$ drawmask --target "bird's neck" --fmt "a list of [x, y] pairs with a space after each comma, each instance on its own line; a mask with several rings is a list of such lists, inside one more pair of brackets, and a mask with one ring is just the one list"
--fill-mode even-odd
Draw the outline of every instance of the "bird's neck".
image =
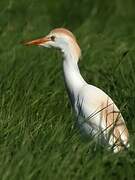
[[83, 78], [80, 73], [77, 62], [78, 62], [78, 59], [75, 59], [77, 58], [69, 54], [67, 54], [64, 59], [63, 64], [64, 77], [66, 85], [68, 91], [70, 96], [71, 96], [72, 100], [76, 98], [77, 98], [79, 90], [86, 84], [85, 80]]

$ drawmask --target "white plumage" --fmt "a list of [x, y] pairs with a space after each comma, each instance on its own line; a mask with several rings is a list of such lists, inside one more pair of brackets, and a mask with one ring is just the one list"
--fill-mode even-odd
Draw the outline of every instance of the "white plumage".
[[88, 135], [92, 135], [100, 140], [101, 144], [107, 144], [111, 148], [112, 148], [115, 153], [129, 146], [128, 140], [129, 136], [127, 128], [124, 120], [119, 110], [110, 97], [104, 92], [100, 89], [94, 86], [88, 84], [83, 78], [80, 73], [78, 66], [78, 61], [81, 55], [81, 51], [75, 37], [71, 32], [66, 29], [62, 28], [57, 28], [52, 31], [45, 37], [24, 43], [27, 45], [35, 45], [47, 47], [55, 47], [60, 49], [63, 53], [64, 57], [63, 64], [64, 78], [68, 93], [73, 107], [76, 113], [77, 119], [78, 124], [82, 132]]

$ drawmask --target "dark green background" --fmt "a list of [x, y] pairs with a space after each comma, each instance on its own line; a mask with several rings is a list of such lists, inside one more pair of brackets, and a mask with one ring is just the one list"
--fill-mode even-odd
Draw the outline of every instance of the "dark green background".
[[[62, 179], [71, 180], [117, 180], [131, 180], [135, 179], [135, 139], [134, 135], [135, 127], [135, 0], [116, 0], [112, 1], [106, 0], [85, 0], [81, 1], [61, 0], [56, 1], [50, 0], [0, 0], [0, 179], [3, 180], [58, 180]], [[76, 35], [82, 50], [82, 59], [79, 64], [83, 77], [90, 83], [102, 89], [112, 97], [121, 110], [128, 127], [130, 135], [130, 142], [131, 146], [129, 150], [116, 154], [114, 154], [100, 147], [92, 140], [85, 141], [80, 135], [77, 129], [73, 128], [75, 119], [64, 86], [62, 68], [62, 58], [60, 52], [56, 50], [33, 47], [29, 48], [24, 46], [19, 42], [46, 35], [49, 31], [56, 27], [67, 27]]]

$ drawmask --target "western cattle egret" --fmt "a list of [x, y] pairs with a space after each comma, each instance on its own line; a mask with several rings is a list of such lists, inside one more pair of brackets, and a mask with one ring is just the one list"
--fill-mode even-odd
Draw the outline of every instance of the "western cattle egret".
[[85, 81], [81, 75], [78, 67], [78, 63], [81, 53], [80, 47], [79, 46], [74, 35], [68, 30], [64, 28], [57, 28], [52, 30], [48, 35], [42, 38], [30, 41], [25, 43], [25, 45], [36, 45], [46, 47], [52, 47], [59, 48], [63, 53], [64, 57], [63, 64], [64, 78], [67, 89], [68, 94], [72, 105], [76, 113], [77, 117], [77, 121], [81, 131], [87, 135], [93, 136], [100, 141], [101, 144], [106, 145], [110, 148], [112, 148], [114, 152], [118, 152], [129, 146], [128, 140], [129, 138], [128, 130], [126, 126], [125, 122], [119, 110], [115, 104], [109, 96], [104, 92], [100, 89], [94, 86], [89, 84]]

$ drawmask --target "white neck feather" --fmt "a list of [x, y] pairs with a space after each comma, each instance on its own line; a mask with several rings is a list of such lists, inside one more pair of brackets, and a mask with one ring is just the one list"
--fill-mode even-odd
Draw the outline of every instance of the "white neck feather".
[[68, 49], [67, 52], [64, 52], [64, 58], [63, 65], [64, 77], [68, 92], [69, 92], [69, 96], [71, 97], [72, 95], [72, 99], [76, 99], [78, 95], [78, 93], [81, 87], [83, 87], [86, 83], [82, 76], [81, 76], [78, 66], [78, 59], [76, 59], [80, 57], [75, 56], [77, 55], [72, 53], [74, 52], [70, 49]]

